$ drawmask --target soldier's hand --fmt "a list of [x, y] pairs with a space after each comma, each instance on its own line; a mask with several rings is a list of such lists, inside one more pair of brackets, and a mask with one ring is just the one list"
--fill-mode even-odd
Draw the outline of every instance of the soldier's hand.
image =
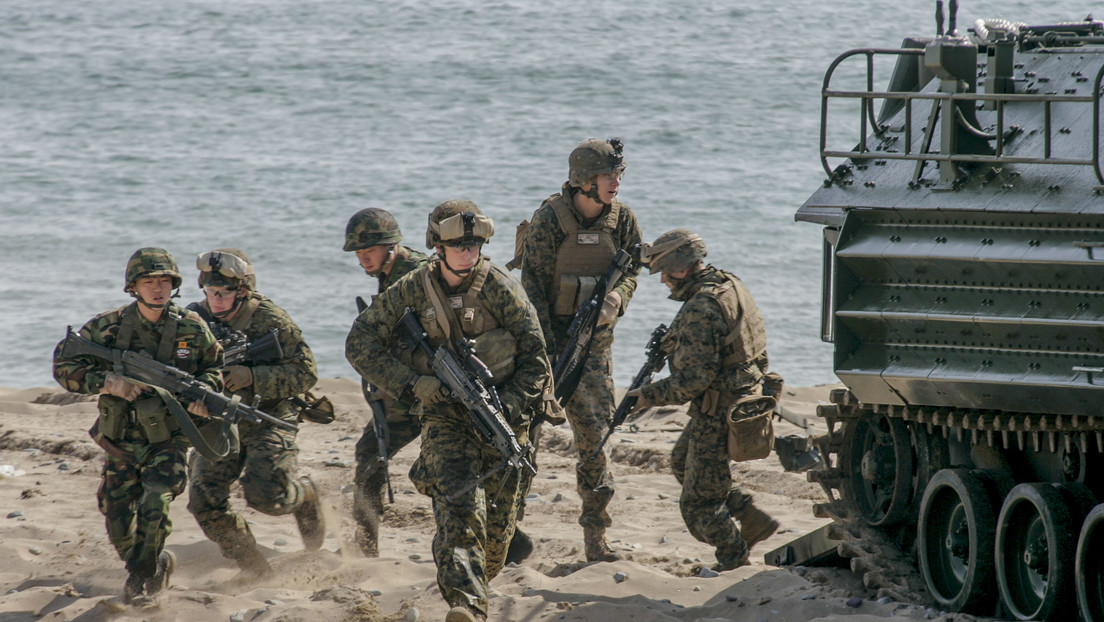
[[253, 374], [249, 367], [238, 365], [225, 367], [222, 371], [224, 383], [227, 390], [234, 392], [245, 388], [253, 384]]
[[412, 388], [413, 393], [424, 406], [429, 406], [447, 400], [448, 396], [440, 380], [434, 376], [420, 376], [415, 382]]
[[610, 291], [604, 298], [597, 325], [604, 326], [612, 323], [617, 318], [621, 304], [621, 295], [615, 291]]
[[187, 407], [187, 411], [193, 415], [205, 419], [210, 417], [210, 412], [204, 401], [196, 401], [191, 403]]
[[652, 406], [651, 402], [643, 393], [640, 388], [631, 390], [626, 393], [626, 398], [631, 398], [635, 397], [636, 401], [632, 408], [631, 413], [638, 413]]
[[107, 394], [119, 397], [129, 401], [133, 401], [142, 393], [142, 387], [137, 384], [131, 382], [124, 377], [109, 371], [105, 378], [104, 386], [100, 390], [100, 394]]

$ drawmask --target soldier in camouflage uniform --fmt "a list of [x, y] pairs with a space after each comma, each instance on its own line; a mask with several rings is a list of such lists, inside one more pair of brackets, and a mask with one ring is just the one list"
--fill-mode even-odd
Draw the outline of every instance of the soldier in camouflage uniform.
[[[402, 240], [401, 231], [392, 214], [382, 209], [368, 208], [358, 211], [349, 221], [346, 228], [344, 251], [355, 251], [358, 261], [367, 275], [378, 278], [378, 294], [426, 261], [425, 254], [398, 243]], [[370, 423], [365, 427], [356, 447], [356, 470], [355, 474], [353, 512], [356, 523], [356, 542], [365, 556], [378, 557], [379, 520], [383, 512], [383, 491], [387, 477], [380, 456], [378, 436], [374, 425]], [[381, 393], [373, 393], [370, 386], [364, 382], [366, 399], [379, 403], [386, 414], [385, 443], [388, 459], [392, 458], [403, 448], [420, 435], [420, 425], [417, 416], [410, 412], [411, 404], [400, 400], [394, 400]]]
[[[172, 528], [169, 512], [170, 502], [185, 489], [188, 442], [162, 397], [116, 373], [108, 363], [89, 357], [61, 358], [59, 345], [54, 354], [54, 377], [67, 391], [99, 395], [99, 417], [90, 433], [107, 452], [97, 495], [99, 511], [105, 516], [108, 537], [128, 570], [123, 599], [128, 603], [149, 604], [152, 596], [167, 587], [176, 559], [163, 545]], [[145, 352], [160, 361], [191, 374], [214, 391], [221, 390], [222, 349], [206, 325], [197, 315], [170, 302], [182, 281], [174, 259], [162, 248], [141, 248], [132, 255], [127, 264], [124, 290], [137, 300], [131, 304], [97, 315], [79, 330], [81, 336], [100, 345], [121, 350]], [[187, 406], [190, 414], [204, 419], [210, 415], [202, 401]]]
[[[625, 166], [620, 139], [589, 139], [579, 144], [569, 155], [569, 178], [560, 192], [547, 198], [535, 213], [524, 237], [521, 281], [537, 313], [551, 360], [555, 361], [565, 345], [568, 328], [577, 309], [592, 294], [594, 278], [606, 272], [618, 251], [622, 249], [634, 256], [642, 235], [632, 210], [616, 198]], [[612, 371], [613, 329], [618, 317], [623, 314], [635, 290], [639, 268], [633, 264], [614, 285], [607, 296], [577, 390], [564, 406], [577, 448], [577, 489], [583, 501], [579, 523], [583, 528], [586, 560], [591, 561], [613, 561], [619, 558], [610, 548], [604, 532], [612, 523], [607, 507], [614, 493], [614, 479], [607, 466], [608, 449], [594, 455], [614, 411]]]
[[450, 200], [435, 207], [428, 220], [427, 247], [436, 249], [437, 255], [380, 294], [371, 306], [356, 319], [346, 342], [346, 356], [355, 369], [383, 391], [404, 401], [421, 403], [422, 450], [409, 475], [420, 492], [432, 497], [437, 530], [432, 544], [438, 583], [444, 598], [451, 606], [447, 622], [486, 620], [489, 583], [503, 567], [507, 546], [514, 530], [521, 484], [514, 468], [501, 469], [463, 494], [459, 492], [501, 463], [501, 455], [478, 435], [465, 408], [450, 395], [428, 365], [396, 331], [407, 307], [415, 311], [433, 346], [450, 345], [459, 338], [475, 339], [477, 352], [495, 376], [494, 381], [504, 407], [504, 415], [522, 446], [527, 445], [527, 428], [532, 414], [548, 398], [551, 372], [536, 315], [519, 283], [480, 254], [482, 246], [493, 234], [493, 223], [469, 200]]
[[[294, 514], [306, 550], [317, 550], [323, 544], [325, 530], [318, 487], [308, 476], [296, 477], [298, 449], [294, 432], [265, 423], [239, 422], [239, 449], [214, 462], [195, 452], [191, 457], [188, 508], [208, 538], [217, 543], [224, 557], [234, 560], [244, 572], [260, 577], [272, 571], [259, 549], [244, 516], [232, 511], [229, 499], [231, 486], [239, 477], [247, 506], [270, 516]], [[199, 285], [206, 297], [190, 306], [218, 332], [242, 332], [251, 344], [275, 329], [283, 358], [261, 361], [241, 361], [222, 370], [227, 393], [238, 396], [249, 405], [259, 395], [258, 409], [290, 423], [296, 423], [300, 408], [291, 401], [312, 388], [317, 380], [315, 360], [300, 330], [285, 311], [258, 292], [254, 268], [244, 251], [226, 247], [198, 255]]]
[[727, 409], [740, 397], [763, 394], [763, 379], [768, 367], [765, 326], [760, 311], [744, 285], [735, 275], [705, 264], [706, 247], [700, 236], [685, 229], [676, 229], [663, 234], [641, 250], [641, 259], [654, 275], [658, 271], [671, 291], [670, 298], [683, 302], [661, 346], [670, 361], [670, 376], [627, 393], [637, 399], [635, 411], [655, 405], [690, 403], [690, 420], [672, 451], [672, 469], [681, 486], [680, 509], [688, 529], [696, 539], [716, 547], [717, 571], [729, 570], [747, 564], [751, 546], [775, 533], [780, 524], [753, 504], [752, 497], [733, 483], [729, 467]]

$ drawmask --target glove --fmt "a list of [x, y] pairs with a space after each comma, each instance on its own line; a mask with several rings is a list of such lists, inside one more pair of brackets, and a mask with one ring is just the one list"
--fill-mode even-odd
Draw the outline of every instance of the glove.
[[636, 401], [630, 412], [632, 414], [640, 412], [652, 406], [651, 401], [643, 394], [642, 389], [638, 388], [627, 392], [625, 396], [627, 398], [631, 398], [635, 397]]
[[222, 372], [225, 387], [228, 391], [235, 392], [250, 386], [253, 384], [253, 374], [249, 367], [238, 365], [225, 367]]
[[438, 403], [447, 400], [448, 396], [440, 380], [433, 376], [420, 376], [415, 382], [411, 390], [423, 406], [430, 406]]
[[620, 309], [622, 297], [617, 291], [610, 291], [604, 298], [597, 325], [604, 326], [612, 323], [618, 316]]
[[195, 416], [206, 419], [210, 417], [210, 413], [206, 404], [202, 400], [193, 402], [187, 406], [187, 412]]
[[107, 394], [119, 397], [129, 401], [134, 401], [142, 392], [142, 387], [113, 372], [108, 372], [105, 378], [104, 386], [100, 390], [100, 394]]

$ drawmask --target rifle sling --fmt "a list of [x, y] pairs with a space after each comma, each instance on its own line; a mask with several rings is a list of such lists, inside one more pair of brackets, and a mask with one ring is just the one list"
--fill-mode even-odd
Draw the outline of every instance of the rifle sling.
[[214, 461], [223, 458], [229, 454], [231, 446], [231, 436], [230, 429], [235, 419], [237, 407], [240, 401], [240, 396], [233, 396], [230, 406], [222, 420], [222, 428], [218, 436], [220, 448], [218, 449], [212, 447], [203, 436], [183, 406], [165, 389], [151, 385], [147, 385], [160, 396], [184, 433], [198, 453], [209, 460]]

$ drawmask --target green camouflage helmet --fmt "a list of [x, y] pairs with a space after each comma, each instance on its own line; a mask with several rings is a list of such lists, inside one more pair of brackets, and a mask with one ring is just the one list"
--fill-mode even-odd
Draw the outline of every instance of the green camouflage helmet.
[[707, 255], [707, 248], [701, 236], [684, 228], [677, 228], [660, 235], [652, 244], [641, 244], [641, 263], [648, 266], [651, 274], [658, 272], [669, 274], [681, 271], [693, 267], [696, 263]]
[[221, 286], [231, 288], [237, 288], [244, 287], [251, 291], [256, 291], [257, 283], [254, 269], [251, 261], [244, 251], [234, 248], [220, 248], [198, 255], [196, 263], [200, 272], [198, 280], [198, 284], [201, 289], [207, 286]]
[[359, 211], [352, 216], [348, 222], [345, 235], [344, 251], [355, 251], [378, 245], [399, 243], [403, 238], [398, 224], [392, 214], [385, 210], [376, 208], [368, 208]]
[[573, 187], [583, 187], [597, 176], [610, 173], [623, 171], [626, 166], [622, 153], [623, 145], [619, 138], [613, 138], [606, 140], [592, 138], [579, 143], [569, 155], [569, 184]]
[[135, 282], [140, 278], [167, 275], [172, 277], [173, 289], [181, 287], [182, 279], [175, 261], [169, 252], [163, 248], [145, 247], [134, 252], [128, 261], [126, 271], [124, 292], [130, 292]]
[[493, 221], [482, 213], [479, 207], [472, 201], [465, 199], [455, 199], [441, 203], [434, 208], [429, 217], [426, 238], [427, 248], [434, 248], [443, 244], [484, 244], [493, 236], [494, 230]]

